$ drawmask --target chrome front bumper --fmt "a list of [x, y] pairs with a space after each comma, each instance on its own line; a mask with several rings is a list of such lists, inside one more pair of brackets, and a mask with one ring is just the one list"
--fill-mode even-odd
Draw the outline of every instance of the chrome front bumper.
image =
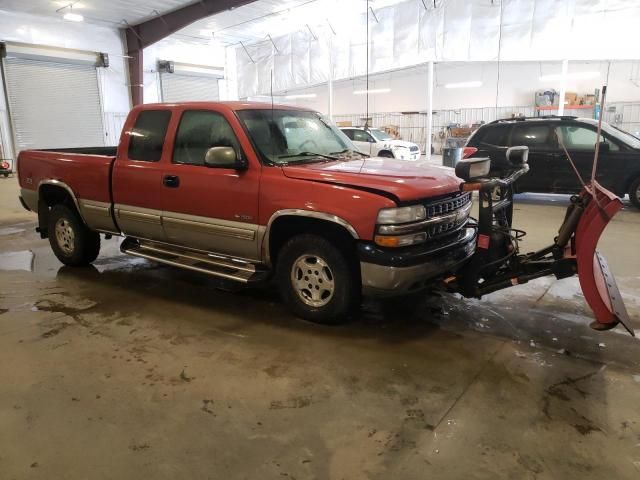
[[464, 230], [462, 236], [456, 238], [454, 242], [441, 245], [421, 254], [423, 260], [418, 264], [406, 266], [397, 266], [385, 264], [380, 264], [361, 260], [360, 267], [363, 293], [367, 295], [387, 296], [398, 295], [419, 290], [427, 286], [430, 281], [448, 274], [453, 273], [473, 255], [476, 245], [476, 228], [469, 227]]

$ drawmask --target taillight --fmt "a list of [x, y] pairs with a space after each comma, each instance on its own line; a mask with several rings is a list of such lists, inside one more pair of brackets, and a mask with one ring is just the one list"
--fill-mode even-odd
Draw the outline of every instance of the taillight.
[[0, 168], [5, 169], [3, 170], [8, 170], [10, 168], [10, 164], [8, 162], [4, 161], [0, 163]]
[[464, 147], [463, 149], [463, 153], [462, 158], [465, 159], [469, 158], [479, 150], [475, 147]]

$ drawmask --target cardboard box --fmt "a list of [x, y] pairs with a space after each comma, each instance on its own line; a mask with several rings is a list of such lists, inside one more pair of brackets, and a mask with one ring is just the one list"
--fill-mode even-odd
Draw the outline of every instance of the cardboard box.
[[573, 92], [566, 92], [565, 95], [565, 105], [577, 105], [578, 103], [578, 97], [577, 93]]
[[450, 136], [452, 137], [461, 138], [465, 138], [469, 136], [470, 136], [473, 131], [473, 129], [472, 128], [464, 127], [454, 127], [450, 129]]
[[352, 121], [337, 121], [336, 124], [336, 126], [341, 127], [349, 127], [353, 126], [352, 123]]
[[596, 103], [596, 96], [592, 94], [587, 94], [583, 96], [583, 104], [586, 105], [595, 105]]

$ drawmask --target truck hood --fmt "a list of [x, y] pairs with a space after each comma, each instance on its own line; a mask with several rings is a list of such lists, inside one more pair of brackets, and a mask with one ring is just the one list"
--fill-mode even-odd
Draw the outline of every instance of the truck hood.
[[290, 165], [282, 167], [284, 175], [290, 178], [334, 184], [377, 192], [393, 197], [397, 201], [404, 202], [449, 194], [459, 191], [460, 179], [456, 177], [452, 168], [429, 165], [423, 162], [416, 163], [388, 158], [374, 157], [368, 158], [331, 162]]

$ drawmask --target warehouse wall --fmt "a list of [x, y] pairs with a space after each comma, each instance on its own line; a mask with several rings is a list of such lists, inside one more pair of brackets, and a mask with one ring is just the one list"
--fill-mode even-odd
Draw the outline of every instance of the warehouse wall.
[[[115, 144], [122, 116], [126, 114], [130, 108], [129, 95], [127, 87], [128, 82], [121, 38], [117, 30], [98, 27], [91, 25], [4, 11], [0, 10], [0, 37], [3, 41], [24, 43], [54, 47], [75, 49], [108, 53], [110, 57], [110, 67], [99, 69], [98, 73], [107, 143]], [[7, 131], [4, 148], [6, 152], [13, 152], [8, 132], [8, 118], [5, 109], [0, 112], [2, 130]], [[4, 100], [4, 92], [0, 92], [0, 93]], [[4, 108], [0, 105], [0, 111]]]
[[[108, 53], [110, 57], [110, 67], [97, 69], [104, 117], [105, 136], [107, 144], [116, 145], [119, 138], [120, 131], [130, 107], [127, 72], [124, 55], [124, 47], [121, 36], [115, 25], [111, 28], [105, 28], [90, 24], [71, 22], [0, 10], [0, 39], [4, 41]], [[225, 49], [214, 46], [175, 38], [161, 41], [145, 50], [144, 77], [145, 103], [157, 102], [159, 98], [158, 76], [156, 69], [157, 59], [213, 66], [225, 66]], [[13, 151], [6, 105], [4, 99], [5, 95], [0, 84], [0, 141], [6, 154], [13, 156]], [[236, 87], [221, 81], [221, 99], [237, 98]]]
[[[160, 101], [160, 86], [157, 65], [157, 60], [170, 60], [176, 62], [215, 67], [225, 68], [225, 48], [214, 44], [198, 43], [182, 39], [169, 37], [149, 47], [144, 50], [144, 103], [151, 103]], [[235, 97], [235, 91], [229, 92], [225, 80], [219, 81], [221, 101]]]
[[[439, 64], [435, 65], [434, 109], [477, 108], [496, 106], [497, 63], [493, 62]], [[389, 88], [391, 92], [382, 94], [370, 94], [369, 99], [369, 112], [382, 112], [422, 111], [426, 109], [426, 66], [379, 75], [371, 75], [369, 83], [369, 89]], [[498, 92], [498, 106], [533, 106], [535, 90], [552, 88], [561, 89], [558, 81], [540, 80], [541, 75], [560, 74], [561, 62], [505, 62], [500, 65], [500, 76]], [[609, 101], [640, 101], [640, 61], [613, 61], [608, 76]], [[352, 91], [366, 88], [366, 81], [361, 78], [334, 83], [334, 115], [366, 112], [366, 99], [364, 95], [354, 95]], [[590, 93], [607, 81], [608, 62], [569, 62], [569, 74], [580, 72], [601, 72], [598, 77], [587, 79], [568, 79], [567, 91], [583, 94]], [[288, 91], [278, 95], [283, 101], [313, 108], [326, 113], [328, 109], [328, 86], [324, 84], [315, 87]], [[481, 87], [448, 89], [443, 86], [449, 82], [482, 81]], [[316, 98], [288, 100], [283, 96], [314, 93]]]

